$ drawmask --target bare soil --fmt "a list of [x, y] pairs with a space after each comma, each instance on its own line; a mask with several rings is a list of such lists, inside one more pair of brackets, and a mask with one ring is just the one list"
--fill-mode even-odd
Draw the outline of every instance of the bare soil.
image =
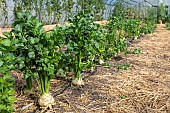
[[[24, 93], [23, 87], [25, 83], [22, 76], [19, 72], [13, 71], [12, 74], [16, 78], [15, 85], [17, 101], [14, 104], [15, 109], [15, 113], [20, 113], [18, 112], [27, 113], [90, 113], [170, 113], [170, 31], [166, 30], [164, 25], [158, 25], [156, 30], [154, 34], [148, 35], [143, 35], [140, 39], [133, 41], [130, 45], [129, 49], [133, 49], [137, 48], [141, 50], [143, 54], [128, 54], [126, 57], [122, 55], [118, 58], [107, 61], [111, 64], [129, 64], [130, 66], [128, 70], [124, 70], [118, 69], [112, 66], [111, 68], [100, 66], [102, 67], [98, 67], [96, 72], [90, 75], [87, 72], [84, 77], [85, 86], [79, 87], [71, 86], [69, 77], [68, 79], [57, 78], [57, 77], [51, 80], [51, 87], [50, 91], [55, 99], [55, 103], [52, 107], [52, 109], [47, 108], [42, 110], [37, 104], [37, 98], [39, 92], [36, 83], [34, 84], [35, 92], [31, 94]], [[27, 106], [31, 103], [35, 103], [29, 107]]]

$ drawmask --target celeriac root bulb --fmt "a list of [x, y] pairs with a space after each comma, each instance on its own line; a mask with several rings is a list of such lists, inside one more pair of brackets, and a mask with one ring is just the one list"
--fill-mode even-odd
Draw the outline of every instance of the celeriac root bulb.
[[84, 83], [82, 79], [83, 78], [76, 78], [72, 81], [72, 85], [76, 86], [80, 86], [84, 85]]
[[54, 100], [53, 96], [52, 96], [48, 93], [45, 94], [41, 96], [40, 97], [38, 101], [38, 102], [41, 108], [42, 107], [49, 107], [54, 104], [55, 100]]
[[104, 61], [100, 59], [99, 62], [100, 65], [105, 63], [104, 62]]

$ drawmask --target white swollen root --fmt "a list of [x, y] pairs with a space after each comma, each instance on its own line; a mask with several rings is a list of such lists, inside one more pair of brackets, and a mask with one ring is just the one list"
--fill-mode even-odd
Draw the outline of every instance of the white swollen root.
[[135, 35], [134, 40], [137, 40], [138, 38], [138, 36], [136, 36]]
[[72, 81], [72, 85], [76, 86], [80, 86], [84, 85], [84, 83], [82, 79], [83, 78], [76, 78]]
[[104, 62], [103, 60], [99, 60], [99, 63], [100, 65], [105, 63]]
[[93, 72], [94, 71], [94, 67], [90, 67], [90, 72]]
[[39, 98], [38, 102], [41, 108], [42, 107], [50, 107], [54, 104], [55, 100], [54, 100], [53, 96], [52, 96], [48, 93], [47, 93], [43, 95]]

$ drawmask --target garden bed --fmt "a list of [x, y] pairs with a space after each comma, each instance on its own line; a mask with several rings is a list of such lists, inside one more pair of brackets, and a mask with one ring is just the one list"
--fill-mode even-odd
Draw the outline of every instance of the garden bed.
[[[39, 97], [38, 96], [38, 89], [36, 84], [34, 84], [35, 89], [35, 93], [31, 94], [24, 94], [24, 89], [23, 84], [25, 84], [23, 77], [19, 72], [13, 71], [12, 75], [16, 78], [15, 85], [17, 101], [14, 103], [15, 113], [21, 112], [26, 113], [39, 113], [44, 110], [44, 113], [108, 113], [148, 113], [166, 113], [170, 112], [170, 52], [169, 54], [170, 46], [170, 41], [169, 37], [170, 31], [165, 30], [164, 25], [158, 25], [156, 32], [151, 35], [146, 35], [136, 40], [131, 43], [129, 49], [133, 49], [137, 48], [141, 50], [143, 54], [128, 54], [125, 58], [122, 54], [120, 57], [114, 58], [108, 62], [113, 65], [117, 64], [126, 65], [124, 64], [130, 65], [128, 70], [117, 69], [116, 67], [112, 66], [110, 67], [98, 66], [96, 71], [93, 73], [85, 73], [84, 76], [85, 85], [81, 87], [77, 87], [71, 86], [70, 78], [55, 78], [51, 80], [51, 87], [50, 91], [55, 99], [55, 103], [52, 107], [52, 109], [40, 109], [35, 98]], [[32, 103], [33, 105], [29, 104]], [[29, 107], [27, 106], [32, 105]]]

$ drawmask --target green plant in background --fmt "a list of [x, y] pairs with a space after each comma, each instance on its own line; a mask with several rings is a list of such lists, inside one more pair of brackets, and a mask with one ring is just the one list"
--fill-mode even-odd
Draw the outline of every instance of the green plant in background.
[[114, 17], [116, 16], [111, 16], [109, 20], [110, 22], [111, 23], [107, 24], [106, 28], [108, 31], [107, 35], [106, 36], [107, 41], [106, 42], [106, 49], [107, 47], [106, 52], [107, 50], [106, 55], [109, 58], [111, 58], [117, 55], [121, 52], [125, 52], [127, 47], [125, 35], [124, 37], [124, 29], [125, 25], [124, 22], [124, 18], [120, 17], [122, 16]]
[[38, 17], [36, 17], [40, 20], [43, 20], [46, 12], [47, 11], [43, 9], [45, 9], [44, 2], [44, 0], [37, 0], [37, 5], [35, 6], [37, 6], [36, 10], [37, 8], [36, 12]]
[[156, 27], [156, 20], [157, 16], [156, 18], [156, 13], [154, 8], [150, 8], [147, 10], [147, 14], [141, 23], [140, 28], [140, 33], [148, 34], [153, 33]]
[[18, 1], [15, 1], [13, 13], [14, 14], [14, 18], [16, 18], [18, 12], [22, 12], [22, 1], [20, 0], [16, 0]]
[[0, 0], [0, 21], [2, 21], [2, 17], [4, 17], [5, 18], [4, 23], [5, 24], [7, 24], [8, 20], [8, 9], [6, 0]]
[[81, 11], [87, 11], [85, 12], [89, 11], [87, 12], [92, 13], [94, 14], [94, 20], [102, 20], [102, 15], [103, 17], [105, 6], [105, 2], [107, 1], [103, 0], [77, 0], [77, 4], [78, 12]]
[[22, 7], [23, 9], [21, 10], [28, 11], [32, 12], [33, 10], [33, 5], [34, 7], [32, 0], [23, 0], [22, 3]]
[[[49, 0], [45, 1], [45, 7], [47, 11], [47, 14], [45, 15], [49, 16], [45, 19], [47, 19], [47, 24], [51, 24], [55, 22], [56, 23], [57, 21], [58, 23], [61, 17], [62, 11], [65, 11], [63, 10], [64, 8], [62, 7], [66, 5], [64, 4], [62, 4], [61, 0]], [[72, 9], [72, 6], [68, 6], [71, 7]]]
[[147, 14], [145, 18], [143, 19], [148, 20], [149, 20], [153, 22], [154, 23], [156, 23], [157, 16], [156, 15], [156, 11], [155, 10], [157, 9], [150, 7], [152, 8], [147, 9], [146, 13], [147, 11]]
[[147, 20], [145, 20], [145, 21], [141, 27], [140, 29], [140, 33], [149, 34], [153, 33], [156, 27], [156, 25], [153, 21]]
[[167, 18], [168, 17], [167, 12], [168, 11], [164, 4], [165, 3], [160, 3], [157, 9], [157, 22], [162, 23], [163, 21], [164, 23]]
[[73, 12], [70, 11], [74, 11], [72, 9], [75, 4], [74, 0], [63, 0], [63, 8], [64, 6], [63, 11], [65, 12], [66, 16], [65, 21], [68, 20], [68, 15]]
[[19, 1], [14, 1], [14, 17], [16, 17], [18, 12], [20, 12], [25, 11], [30, 12], [34, 15], [40, 20], [45, 20], [46, 18], [48, 25], [49, 23], [51, 24], [53, 20], [55, 22], [59, 20], [60, 19], [62, 6], [61, 5], [61, 1], [59, 0], [53, 1], [55, 0], [35, 0], [31, 1], [27, 0], [17, 0]]
[[127, 35], [125, 35], [129, 38], [137, 39], [139, 37], [140, 33], [140, 20], [134, 19], [127, 19], [125, 23], [125, 27], [124, 30], [125, 31]]
[[12, 105], [16, 99], [14, 96], [13, 96], [15, 92], [14, 87], [14, 78], [10, 75], [10, 71], [16, 68], [14, 66], [14, 61], [16, 60], [14, 56], [9, 52], [14, 51], [15, 51], [15, 47], [14, 46], [9, 39], [7, 39], [0, 37], [0, 112], [3, 113], [12, 113], [14, 109]]
[[95, 20], [97, 20], [98, 21], [103, 19], [103, 16], [105, 8], [105, 4], [106, 0], [93, 0], [95, 4], [93, 5], [95, 6], [93, 10], [94, 12], [93, 11], [94, 15]]
[[51, 24], [52, 18], [52, 14], [53, 12], [52, 7], [54, 7], [53, 4], [53, 2], [56, 2], [53, 0], [47, 0], [46, 5], [48, 14], [47, 12], [47, 16], [48, 16], [47, 24]]
[[[52, 6], [53, 9], [52, 9], [54, 13], [53, 22], [59, 22], [62, 17], [61, 14], [62, 16], [63, 6], [62, 4], [61, 6], [61, 2], [62, 1], [58, 0], [53, 4], [53, 8]], [[73, 6], [73, 4], [69, 3], [71, 4], [67, 3], [70, 5], [68, 6], [72, 8]], [[72, 0], [68, 0], [70, 1]], [[69, 11], [68, 10], [68, 12], [69, 12]]]
[[120, 22], [120, 24], [124, 23], [124, 25], [121, 25], [123, 29], [124, 30], [120, 30], [120, 31], [124, 31], [118, 34], [123, 35], [129, 38], [136, 39], [137, 39], [137, 38], [140, 34], [140, 27], [141, 21], [137, 18], [140, 17], [138, 13], [138, 8], [134, 6], [133, 7], [128, 4], [123, 0], [117, 0], [114, 4], [114, 9], [112, 15], [112, 17], [115, 17], [120, 18], [124, 21]]
[[112, 15], [113, 16], [117, 17], [121, 16], [123, 19], [125, 16], [125, 11], [126, 9], [125, 4], [125, 0], [116, 0], [114, 4], [114, 9]]
[[34, 11], [35, 11], [35, 15], [38, 16], [37, 14], [38, 10], [38, 1], [43, 1], [41, 0], [30, 0], [32, 1], [28, 0], [15, 0], [14, 3], [14, 10], [13, 8], [14, 19], [18, 17], [17, 16], [18, 12], [22, 12], [26, 11], [32, 13]]
[[140, 15], [138, 9], [138, 7], [136, 6], [132, 6], [128, 4], [126, 4], [124, 11], [124, 17], [128, 19], [131, 19], [129, 18], [134, 19], [138, 19]]
[[25, 11], [23, 10], [30, 12], [32, 11], [34, 6], [32, 2], [33, 1], [25, 0], [18, 0], [14, 1], [14, 11], [13, 9], [14, 18], [17, 18], [17, 13], [20, 12]]
[[[39, 1], [38, 3], [39, 0], [34, 0], [32, 1], [33, 7], [33, 9], [35, 12], [34, 16], [38, 17], [39, 13], [38, 15], [39, 8], [38, 5]], [[16, 2], [15, 3], [16, 5]], [[20, 10], [20, 12], [21, 12], [21, 11]]]
[[106, 55], [106, 43], [107, 39], [106, 38], [107, 32], [105, 28], [103, 26], [97, 25], [98, 29], [97, 27], [97, 31], [94, 31], [97, 33], [93, 33], [92, 37], [93, 37], [95, 41], [94, 42], [96, 43], [93, 43], [94, 47], [94, 53], [96, 53], [95, 57], [94, 57], [96, 61], [100, 64], [104, 64], [104, 61], [106, 58], [105, 59]]

